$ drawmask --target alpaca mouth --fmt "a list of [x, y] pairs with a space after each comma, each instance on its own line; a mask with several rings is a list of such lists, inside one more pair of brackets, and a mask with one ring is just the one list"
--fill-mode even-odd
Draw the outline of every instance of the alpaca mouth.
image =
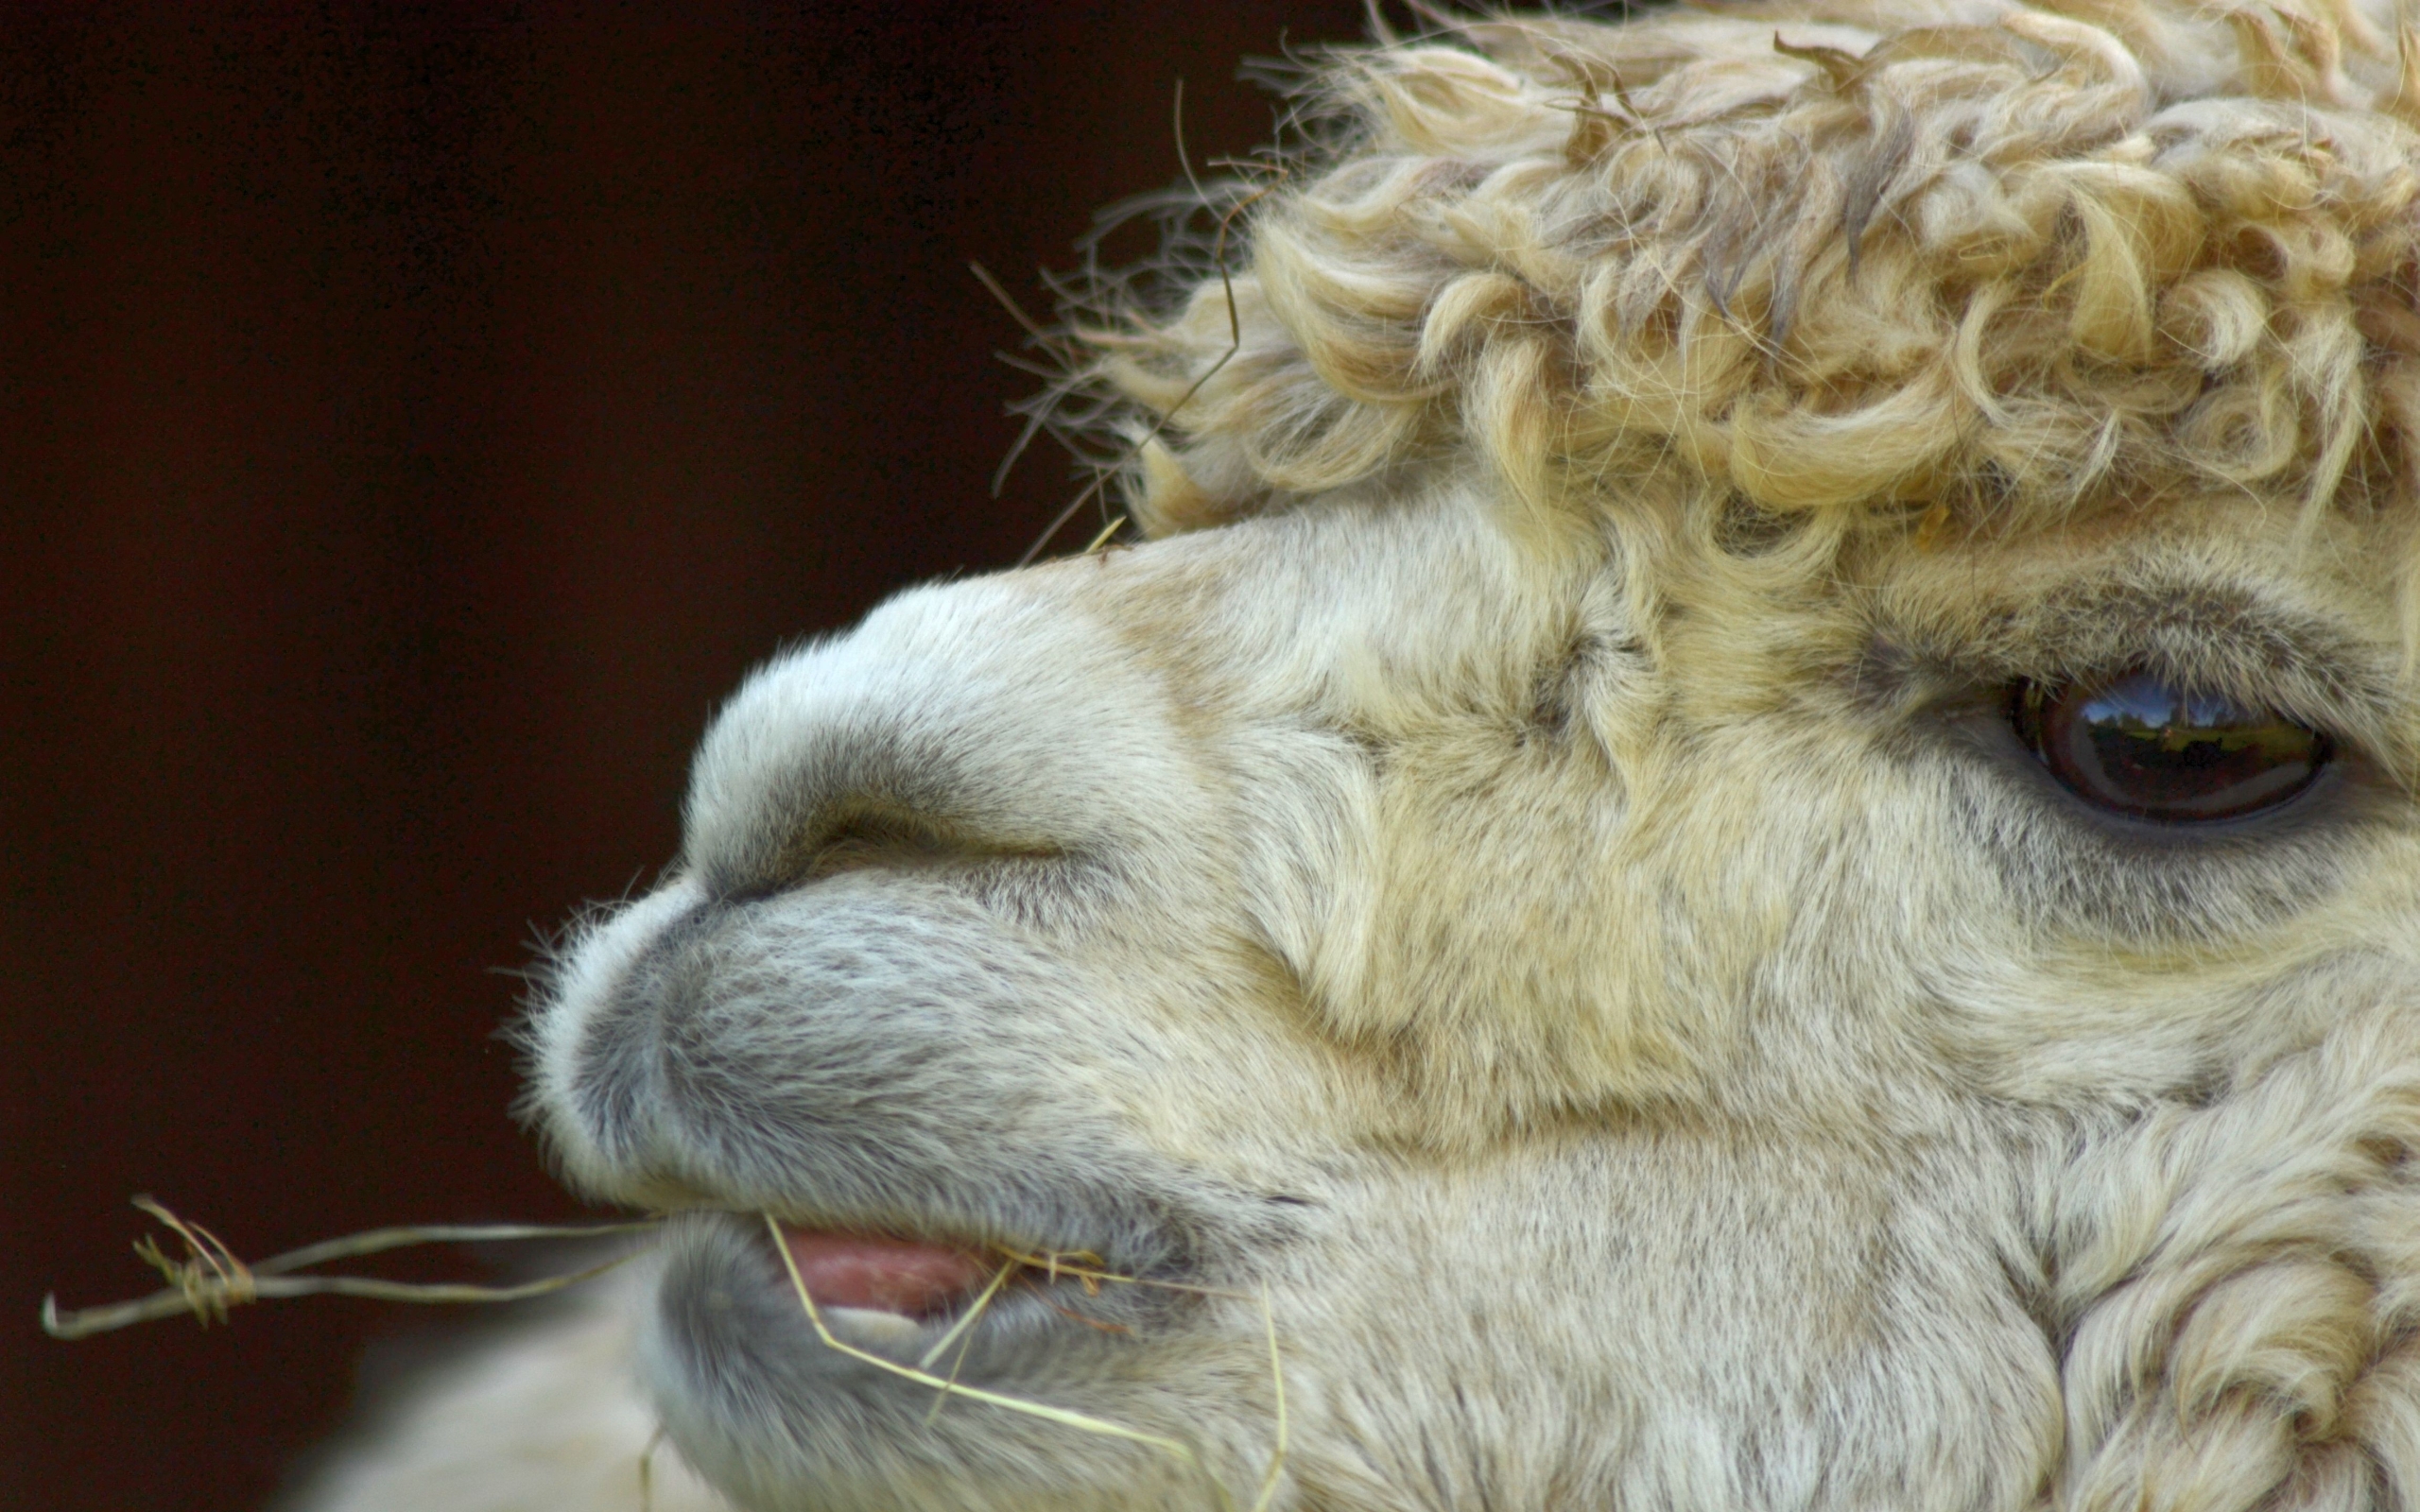
[[784, 1224], [779, 1231], [797, 1282], [818, 1307], [890, 1314], [919, 1322], [959, 1310], [984, 1286], [999, 1266], [968, 1247], [833, 1230], [810, 1230]]
[[[777, 1241], [774, 1295], [812, 1311], [811, 1324], [856, 1346], [904, 1358], [929, 1355], [937, 1340], [959, 1341], [1002, 1334], [1030, 1338], [1070, 1323], [1109, 1334], [1125, 1335], [1149, 1316], [1165, 1316], [1173, 1293], [1199, 1294], [1201, 1287], [1115, 1274], [1093, 1251], [1032, 1251], [1009, 1243], [957, 1239], [913, 1240], [869, 1230], [810, 1227], [775, 1220], [769, 1226]], [[761, 1246], [768, 1235], [760, 1227], [756, 1243]]]

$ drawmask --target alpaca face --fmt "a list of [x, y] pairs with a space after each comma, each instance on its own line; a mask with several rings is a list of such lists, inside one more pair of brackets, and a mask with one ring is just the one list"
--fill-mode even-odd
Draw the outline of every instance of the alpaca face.
[[697, 761], [683, 858], [662, 889], [583, 931], [531, 1020], [534, 1115], [580, 1188], [676, 1214], [642, 1314], [646, 1385], [683, 1456], [750, 1507], [966, 1508], [1290, 1507], [2354, 1507], [2420, 1503], [2420, 655], [2413, 484], [2420, 449], [2420, 50], [2351, 9], [2028, 9], [1808, 0], [1798, 21], [1667, 12], [1622, 24], [1471, 23], [1448, 45], [1390, 41], [1314, 76], [1305, 108], [1335, 124], [1285, 170], [1202, 194], [1249, 256], [1170, 308], [1078, 318], [1095, 397], [1154, 416], [1126, 480], [1144, 546], [903, 595], [849, 635], [769, 666], [722, 713]]
[[[1276, 1460], [1278, 1352], [1287, 1419], [1277, 1505], [2020, 1506], [2042, 1493], [2198, 1496], [2184, 1480], [2232, 1464], [2226, 1496], [2335, 1475], [2358, 1497], [2420, 1486], [2394, 1426], [2420, 1409], [2411, 1255], [2420, 1252], [2420, 848], [2388, 560], [2354, 533], [2224, 498], [2012, 541], [1851, 542], [1826, 593], [1759, 597], [1739, 574], [1786, 540], [1662, 571], [1651, 604], [1622, 529], [1537, 524], [1488, 486], [1457, 477], [898, 597], [853, 632], [769, 664], [720, 713], [696, 761], [683, 854], [668, 882], [572, 940], [532, 1021], [532, 1110], [574, 1184], [601, 1198], [678, 1212], [642, 1312], [644, 1381], [683, 1456], [749, 1507], [1133, 1507], [1251, 1503]], [[2318, 736], [2267, 756], [2219, 753], [2270, 784], [2214, 820], [2128, 813], [2076, 772], [2142, 785], [2094, 734], [2083, 691], [2133, 680]], [[1190, 1456], [935, 1391], [826, 1347], [795, 1294], [792, 1266], [837, 1338], [886, 1360], [1183, 1444]], [[1057, 1253], [1141, 1285], [1014, 1263]]]

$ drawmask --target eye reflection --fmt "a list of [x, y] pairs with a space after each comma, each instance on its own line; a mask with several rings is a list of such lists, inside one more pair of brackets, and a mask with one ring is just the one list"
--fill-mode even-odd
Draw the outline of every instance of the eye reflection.
[[2333, 754], [2326, 736], [2270, 711], [2246, 706], [2222, 695], [2181, 688], [2149, 672], [2135, 672], [2103, 683], [2060, 687], [2029, 682], [2019, 687], [2012, 702], [2012, 721], [2055, 779], [2083, 799], [2108, 811], [2141, 818], [2187, 823], [2242, 816], [2285, 803], [2309, 786]]

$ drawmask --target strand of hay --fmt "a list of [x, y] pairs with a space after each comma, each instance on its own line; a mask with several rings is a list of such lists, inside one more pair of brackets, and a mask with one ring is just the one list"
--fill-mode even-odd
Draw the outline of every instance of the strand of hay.
[[[1236, 301], [1228, 257], [1231, 230], [1238, 217], [1283, 183], [1287, 172], [1279, 167], [1271, 180], [1243, 196], [1219, 217], [1211, 254], [1226, 295], [1230, 345], [1130, 443], [1105, 463], [1094, 457], [1095, 476], [1047, 524], [1016, 562], [1021, 569], [1034, 561], [1086, 504], [1101, 498], [1112, 481], [1147, 457], [1183, 408], [1242, 351], [1242, 318]], [[1090, 370], [1066, 335], [1054, 334], [1032, 318], [981, 264], [969, 262], [974, 275], [1044, 350], [1059, 359], [1062, 368], [1056, 372], [1015, 362], [1011, 364], [1060, 384]], [[1180, 77], [1173, 92], [1172, 134], [1179, 163], [1197, 204], [1209, 202], [1188, 156], [1184, 130], [1184, 84]], [[1050, 409], [1036, 409], [994, 473], [991, 492], [997, 497], [1012, 466], [1038, 432], [1050, 422]], [[1126, 517], [1115, 516], [1081, 554], [1089, 556], [1103, 547]]]
[[1049, 1251], [1039, 1254], [1028, 1254], [1001, 1247], [996, 1252], [1022, 1266], [1044, 1272], [1052, 1282], [1063, 1277], [1074, 1279], [1083, 1284], [1088, 1295], [1098, 1295], [1098, 1283], [1108, 1282], [1248, 1301], [1256, 1300], [1252, 1295], [1230, 1289], [1132, 1277], [1102, 1270], [1100, 1257], [1088, 1251]]
[[[968, 1332], [987, 1311], [1002, 1285], [1021, 1268], [1014, 1257], [1005, 1261], [992, 1281], [943, 1336], [917, 1363], [919, 1368], [929, 1370], [951, 1341], [965, 1336], [952, 1361], [946, 1381], [955, 1387], [973, 1341]], [[936, 1421], [950, 1394], [947, 1390], [936, 1393], [923, 1421], [928, 1427]]]
[[136, 1256], [162, 1274], [169, 1285], [145, 1298], [78, 1310], [60, 1310], [54, 1295], [44, 1295], [40, 1314], [43, 1329], [51, 1336], [68, 1341], [166, 1317], [190, 1314], [203, 1325], [226, 1319], [231, 1309], [261, 1300], [317, 1295], [340, 1295], [410, 1303], [486, 1303], [510, 1301], [551, 1293], [602, 1274], [632, 1258], [630, 1254], [569, 1274], [511, 1286], [402, 1282], [356, 1276], [304, 1276], [290, 1274], [335, 1261], [427, 1244], [594, 1237], [652, 1228], [658, 1220], [587, 1226], [508, 1225], [391, 1226], [328, 1240], [247, 1263], [207, 1228], [180, 1217], [148, 1195], [137, 1195], [131, 1204], [169, 1228], [186, 1246], [185, 1259], [171, 1259], [148, 1234], [134, 1244]]
[[[572, 1273], [512, 1286], [400, 1282], [367, 1277], [295, 1275], [321, 1263], [428, 1244], [595, 1237], [655, 1228], [661, 1219], [587, 1226], [519, 1225], [393, 1226], [321, 1241], [254, 1263], [244, 1262], [210, 1228], [180, 1216], [148, 1195], [136, 1195], [131, 1204], [168, 1228], [186, 1246], [184, 1259], [171, 1258], [149, 1234], [134, 1242], [135, 1255], [161, 1273], [169, 1285], [145, 1297], [85, 1309], [61, 1310], [54, 1295], [44, 1295], [40, 1313], [42, 1327], [52, 1338], [74, 1340], [166, 1317], [191, 1314], [202, 1325], [226, 1320], [231, 1309], [266, 1299], [333, 1294], [414, 1303], [493, 1303], [545, 1295], [603, 1274], [634, 1257], [635, 1251]], [[961, 1383], [957, 1378], [970, 1331], [1012, 1278], [1025, 1271], [1077, 1280], [1092, 1296], [1104, 1284], [1128, 1284], [1244, 1300], [1246, 1293], [1132, 1277], [1108, 1271], [1088, 1252], [1025, 1253], [1002, 1246], [1000, 1266], [962, 1316], [911, 1366], [841, 1341], [827, 1328], [774, 1218], [764, 1220], [812, 1329], [825, 1348], [937, 1391], [934, 1412], [953, 1395], [1049, 1421], [1079, 1431], [1138, 1443], [1167, 1453], [1209, 1484], [1225, 1512], [1236, 1512], [1236, 1503], [1189, 1444], [1096, 1417]], [[1270, 1461], [1249, 1512], [1267, 1512], [1280, 1482], [1288, 1448], [1288, 1408], [1271, 1302], [1265, 1283], [1257, 1297], [1270, 1353], [1275, 1429]], [[663, 1436], [660, 1427], [639, 1457], [637, 1471], [642, 1507], [652, 1503], [652, 1456]], [[963, 1341], [947, 1379], [929, 1373], [950, 1344]]]
[[[987, 1309], [993, 1299], [1020, 1266], [1019, 1261], [1012, 1256], [1003, 1262], [986, 1286], [960, 1316], [916, 1363], [918, 1368], [929, 1370], [944, 1350], [969, 1330]], [[952, 1380], [957, 1375], [953, 1367]]]
[[[937, 1377], [925, 1367], [937, 1359], [941, 1348], [972, 1324], [1013, 1270], [1023, 1265], [1078, 1279], [1087, 1283], [1105, 1281], [1154, 1286], [1203, 1295], [1240, 1297], [1240, 1293], [1123, 1276], [1094, 1268], [1062, 1264], [1058, 1252], [1035, 1258], [1002, 1249], [1006, 1263], [964, 1316], [916, 1366], [905, 1365], [847, 1343], [832, 1333], [807, 1288], [776, 1218], [763, 1214], [769, 1238], [782, 1261], [809, 1324], [823, 1346], [861, 1363], [934, 1389], [942, 1400], [955, 1395], [1087, 1433], [1140, 1444], [1164, 1452], [1208, 1483], [1225, 1512], [1236, 1512], [1235, 1499], [1187, 1443], [1092, 1416], [961, 1383], [955, 1377]], [[1265, 1284], [1258, 1298], [1269, 1345], [1274, 1392], [1275, 1428], [1271, 1462], [1249, 1512], [1267, 1512], [1279, 1484], [1288, 1448], [1288, 1426], [1282, 1370], [1270, 1301]]]

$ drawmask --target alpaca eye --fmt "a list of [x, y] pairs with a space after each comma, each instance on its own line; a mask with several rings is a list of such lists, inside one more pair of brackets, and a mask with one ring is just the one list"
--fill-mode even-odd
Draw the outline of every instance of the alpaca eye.
[[2328, 737], [2269, 711], [2247, 707], [2224, 696], [2184, 690], [2150, 673], [2136, 672], [2105, 682], [2066, 686], [2022, 683], [2012, 697], [2011, 716], [2016, 730], [2061, 785], [2098, 807], [2131, 816], [2169, 822], [2198, 822], [2241, 816], [2284, 803], [2311, 785], [2333, 754]]

